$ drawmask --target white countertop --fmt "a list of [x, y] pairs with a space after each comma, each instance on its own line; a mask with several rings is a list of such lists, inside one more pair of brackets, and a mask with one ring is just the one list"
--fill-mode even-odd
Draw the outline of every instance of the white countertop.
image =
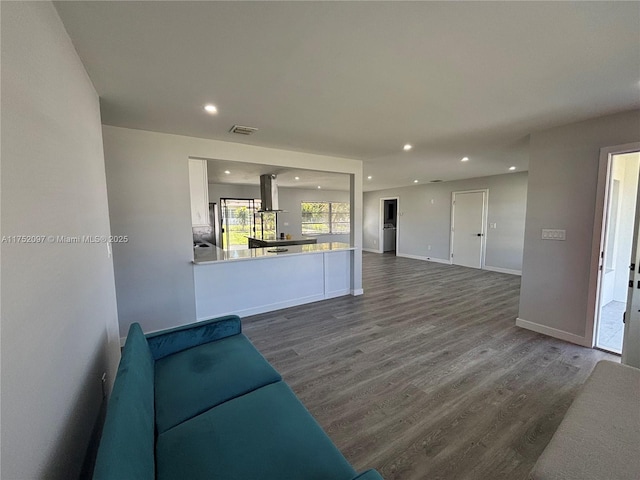
[[333, 251], [355, 250], [355, 248], [346, 243], [338, 242], [328, 242], [324, 243], [284, 246], [287, 251], [281, 252], [271, 252], [276, 247], [255, 248], [251, 249], [231, 250], [223, 250], [216, 246], [195, 248], [193, 264], [199, 265], [235, 261], [251, 260], [269, 258], [274, 258], [279, 256], [321, 253]]

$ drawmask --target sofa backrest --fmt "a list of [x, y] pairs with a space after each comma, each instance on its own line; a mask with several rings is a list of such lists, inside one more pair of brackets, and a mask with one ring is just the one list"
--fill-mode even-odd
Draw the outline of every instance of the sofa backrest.
[[146, 339], [139, 324], [135, 323], [131, 325], [123, 351], [112, 393], [110, 398], [93, 476], [93, 480], [122, 480], [126, 479], [151, 480], [155, 478], [155, 425], [154, 402], [154, 361]]

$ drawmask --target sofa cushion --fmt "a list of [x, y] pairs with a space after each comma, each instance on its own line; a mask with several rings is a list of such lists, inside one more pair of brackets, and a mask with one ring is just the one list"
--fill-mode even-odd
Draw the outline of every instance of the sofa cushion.
[[240, 318], [236, 315], [228, 315], [228, 316], [205, 320], [190, 324], [185, 325], [148, 334], [146, 336], [149, 347], [154, 358], [156, 360], [199, 345], [210, 342], [241, 333], [241, 323]]
[[350, 480], [357, 474], [290, 389], [284, 382], [277, 382], [220, 405], [158, 436], [156, 447], [157, 480], [207, 479], [212, 480], [273, 480], [294, 479], [317, 480]]
[[536, 480], [599, 480], [605, 479], [628, 480], [636, 480], [640, 478], [640, 405], [640, 369], [608, 361], [600, 361], [573, 402], [560, 425], [530, 474], [530, 478]]
[[156, 430], [161, 433], [219, 404], [268, 384], [280, 381], [281, 377], [242, 333], [230, 337], [197, 346], [157, 360], [155, 370]]
[[154, 362], [146, 340], [139, 325], [135, 322], [131, 327], [124, 347], [110, 399], [93, 475], [93, 480], [106, 480], [133, 479], [142, 480], [155, 478], [154, 441]]

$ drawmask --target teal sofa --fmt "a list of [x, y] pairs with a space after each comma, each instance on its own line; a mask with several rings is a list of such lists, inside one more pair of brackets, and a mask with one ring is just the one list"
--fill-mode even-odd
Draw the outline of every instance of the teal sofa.
[[93, 476], [94, 480], [354, 480], [383, 480], [374, 469], [357, 474], [277, 372], [242, 333], [239, 316], [227, 316], [151, 334], [145, 336], [137, 323], [130, 326], [108, 407]]

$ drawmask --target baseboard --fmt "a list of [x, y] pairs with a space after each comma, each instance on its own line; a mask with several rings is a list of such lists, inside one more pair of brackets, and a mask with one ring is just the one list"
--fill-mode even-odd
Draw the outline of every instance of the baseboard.
[[362, 251], [373, 253], [382, 253], [381, 251], [374, 249], [366, 248], [362, 248]]
[[406, 258], [413, 259], [438, 263], [449, 265], [451, 265], [451, 261], [449, 260], [442, 259], [433, 257], [413, 255], [400, 253], [397, 253], [396, 256]]
[[197, 318], [198, 321], [229, 315], [237, 315], [241, 317], [250, 316], [287, 308], [315, 302], [327, 299], [323, 293], [318, 295], [313, 295], [274, 303], [245, 309], [241, 310], [216, 312]]
[[516, 275], [521, 276], [522, 274], [521, 270], [516, 270], [490, 266], [485, 265], [483, 268], [485, 270], [501, 273]]
[[343, 290], [338, 290], [325, 293], [324, 299], [330, 299], [348, 295], [352, 294], [350, 289], [341, 289]]
[[516, 326], [553, 337], [562, 340], [590, 348], [592, 347], [591, 342], [586, 339], [586, 338], [557, 329], [519, 318], [516, 318]]
[[356, 289], [350, 290], [350, 294], [353, 296], [357, 296], [365, 294], [364, 293], [364, 291], [361, 287], [360, 289]]

